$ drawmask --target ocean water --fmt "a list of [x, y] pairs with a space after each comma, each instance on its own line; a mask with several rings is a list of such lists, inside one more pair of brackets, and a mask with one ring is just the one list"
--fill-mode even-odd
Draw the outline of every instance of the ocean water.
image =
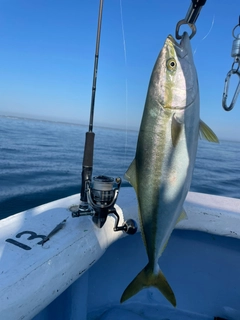
[[[27, 119], [0, 117], [0, 219], [33, 207], [80, 192], [82, 160], [85, 137], [85, 132], [89, 130], [87, 126]], [[240, 142], [221, 141], [220, 144], [209, 143], [205, 141], [199, 141], [199, 145], [191, 187], [191, 191], [227, 196], [236, 198], [240, 198]], [[138, 133], [134, 131], [128, 131], [95, 127], [94, 130], [95, 134], [94, 165], [93, 176], [102, 174], [117, 177], [122, 177], [134, 157]], [[127, 182], [123, 180], [122, 187], [130, 186]]]

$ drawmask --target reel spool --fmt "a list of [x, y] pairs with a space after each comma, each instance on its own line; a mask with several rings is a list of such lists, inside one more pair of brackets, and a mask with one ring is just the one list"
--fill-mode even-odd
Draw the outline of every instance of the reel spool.
[[116, 218], [116, 222], [114, 227], [114, 231], [123, 231], [130, 235], [136, 234], [137, 230], [137, 223], [132, 219], [125, 221], [122, 226], [118, 225], [120, 219], [115, 207], [121, 184], [121, 178], [117, 177], [114, 181], [114, 178], [102, 175], [101, 176], [93, 177], [93, 181], [92, 184], [90, 180], [86, 181], [86, 191], [88, 207], [86, 209], [86, 205], [82, 206], [80, 204], [78, 211], [72, 211], [72, 216], [75, 217], [83, 216], [87, 215], [91, 215], [93, 221], [97, 227], [102, 228], [106, 221], [108, 214], [114, 214]]

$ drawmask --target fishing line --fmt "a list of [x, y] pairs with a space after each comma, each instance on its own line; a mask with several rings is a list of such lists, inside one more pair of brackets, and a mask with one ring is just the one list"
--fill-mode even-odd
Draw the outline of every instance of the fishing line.
[[[122, 161], [123, 165], [123, 167], [128, 167], [129, 163], [127, 163], [127, 159], [128, 139], [128, 88], [127, 69], [127, 55], [126, 44], [124, 26], [123, 17], [122, 4], [122, 0], [120, 0], [120, 11], [121, 27], [123, 43], [124, 60], [125, 66], [125, 113], [126, 117], [125, 124], [125, 133], [124, 152], [124, 156]], [[111, 165], [111, 170], [112, 170], [118, 166], [120, 165], [115, 165], [112, 167]], [[105, 171], [103, 174], [104, 174], [107, 172]], [[119, 163], [119, 158], [118, 161]]]
[[212, 23], [208, 32], [207, 33], [201, 40], [197, 46], [193, 53], [194, 56], [196, 52], [198, 47], [202, 41], [203, 41], [208, 37], [212, 30], [215, 22], [215, 15], [213, 15]]
[[127, 66], [127, 61], [126, 46], [125, 36], [124, 27], [123, 20], [122, 5], [122, 1], [120, 0], [120, 6], [121, 22], [122, 31], [123, 41], [124, 56], [125, 58], [125, 66]]
[[126, 116], [125, 127], [126, 136], [125, 134], [124, 159], [124, 163], [126, 162], [127, 158], [128, 137], [128, 90], [127, 71], [127, 57], [126, 44], [124, 28], [123, 16], [122, 7], [122, 0], [120, 0], [120, 8], [121, 24], [122, 30], [123, 46], [125, 65], [125, 112]]

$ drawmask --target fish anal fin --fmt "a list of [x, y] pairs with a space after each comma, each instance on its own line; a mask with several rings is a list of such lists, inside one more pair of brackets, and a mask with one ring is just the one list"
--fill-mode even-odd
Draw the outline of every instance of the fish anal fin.
[[171, 133], [172, 143], [174, 147], [176, 147], [180, 138], [181, 133], [182, 129], [182, 123], [178, 122], [176, 118], [175, 119], [175, 114], [173, 114], [172, 118], [171, 129]]
[[167, 246], [170, 236], [165, 242], [160, 252], [160, 255], [158, 256], [161, 256]]
[[137, 187], [137, 183], [136, 166], [136, 160], [134, 159], [126, 172], [124, 176], [124, 177], [134, 188], [136, 192]]
[[180, 215], [177, 220], [176, 224], [177, 224], [181, 221], [187, 219], [187, 215], [185, 210], [183, 208], [182, 211]]
[[[177, 220], [176, 225], [181, 221], [187, 219], [187, 215], [184, 209], [182, 209], [182, 211], [180, 215]], [[169, 237], [165, 242], [160, 252], [160, 256], [161, 256], [165, 249], [168, 243], [170, 236]]]
[[199, 128], [199, 135], [201, 139], [204, 139], [210, 142], [219, 143], [219, 141], [215, 133], [201, 120], [200, 119]]
[[176, 301], [175, 296], [173, 292], [164, 275], [160, 269], [159, 270], [157, 274], [154, 274], [149, 264], [134, 278], [134, 279], [128, 286], [123, 293], [120, 301], [121, 303], [127, 300], [136, 294], [141, 290], [148, 287], [152, 286], [158, 289], [166, 298], [173, 306], [176, 306]]

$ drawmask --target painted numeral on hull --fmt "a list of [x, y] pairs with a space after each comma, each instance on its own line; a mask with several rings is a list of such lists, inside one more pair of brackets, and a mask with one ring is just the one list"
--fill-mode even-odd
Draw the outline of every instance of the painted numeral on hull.
[[10, 243], [19, 247], [25, 250], [31, 250], [32, 248], [15, 240], [10, 238], [5, 240], [7, 241], [6, 242]]
[[[29, 240], [33, 240], [38, 238], [43, 239], [36, 244], [40, 245], [42, 244], [42, 240], [46, 238], [46, 236], [44, 235], [39, 235], [32, 231], [24, 231], [19, 233], [16, 236], [16, 238], [21, 238], [23, 234], [24, 235], [27, 234], [31, 235], [26, 239]], [[16, 240], [10, 238], [5, 240], [7, 242], [17, 246], [21, 248], [22, 249], [26, 250], [30, 250], [32, 249], [31, 247], [20, 242]]]

